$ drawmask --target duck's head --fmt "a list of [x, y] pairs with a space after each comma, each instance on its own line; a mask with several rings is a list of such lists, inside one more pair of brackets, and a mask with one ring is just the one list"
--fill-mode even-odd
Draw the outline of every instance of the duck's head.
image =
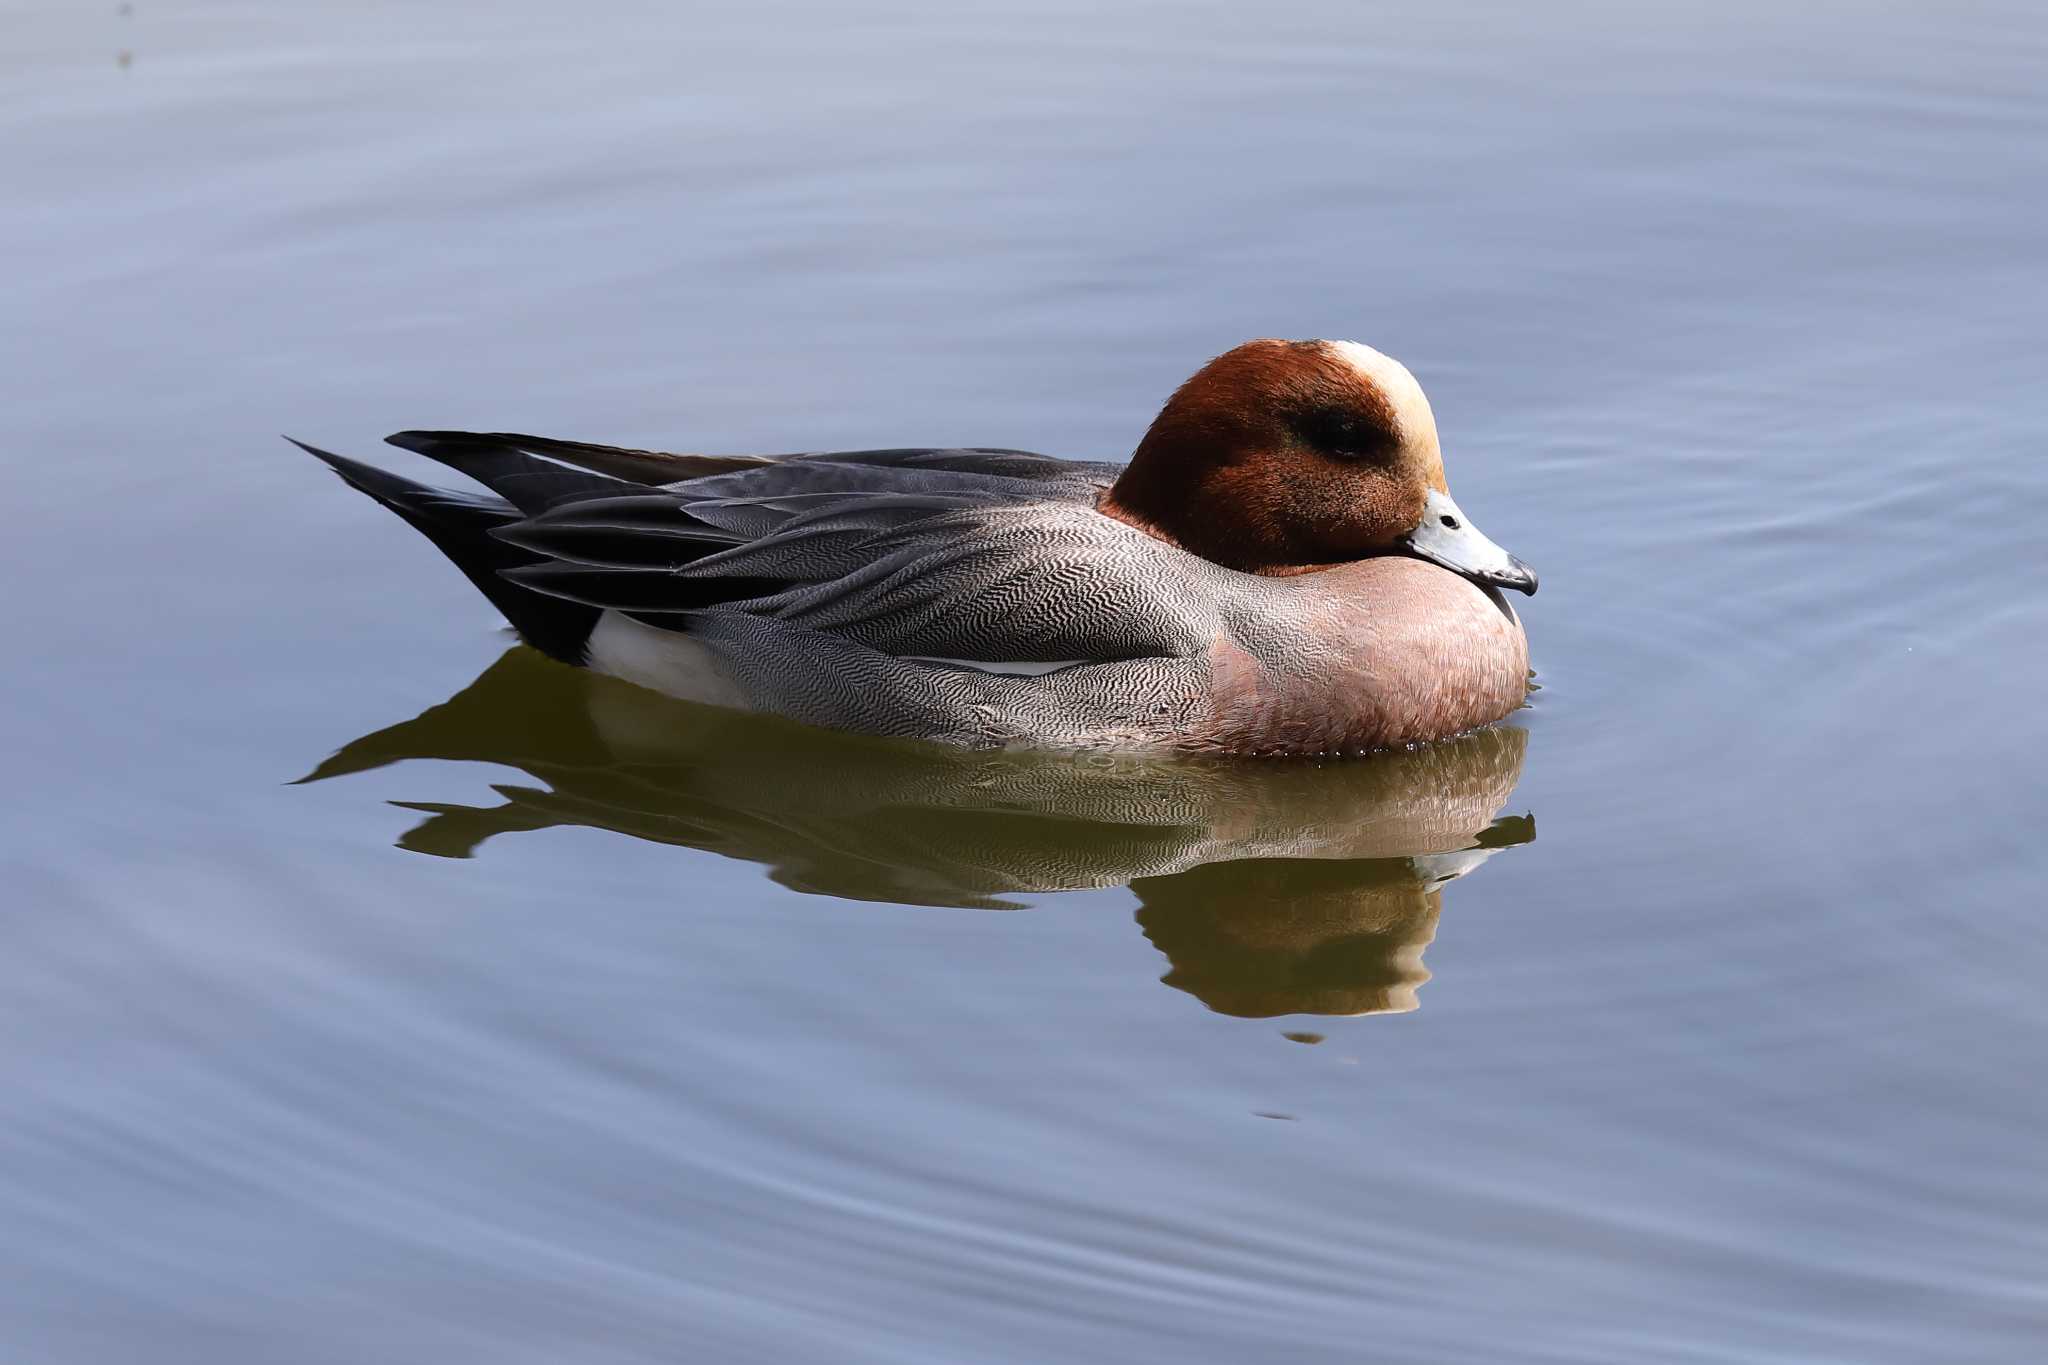
[[1535, 572], [1477, 530], [1448, 494], [1434, 416], [1418, 382], [1400, 362], [1355, 342], [1258, 339], [1241, 345], [1210, 361], [1171, 396], [1101, 505], [1102, 511], [1225, 567], [1271, 576], [1298, 573], [1377, 555], [1406, 554], [1432, 561], [1475, 582], [1535, 593]]

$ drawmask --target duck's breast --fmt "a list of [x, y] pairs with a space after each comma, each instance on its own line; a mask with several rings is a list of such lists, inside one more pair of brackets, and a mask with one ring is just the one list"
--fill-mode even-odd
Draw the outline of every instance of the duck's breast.
[[1528, 686], [1528, 646], [1521, 622], [1500, 594], [1421, 560], [1390, 555], [1292, 578], [1263, 580], [1210, 653], [1214, 747], [1243, 751], [1310, 753], [1379, 748], [1442, 739], [1500, 719], [1522, 705]]

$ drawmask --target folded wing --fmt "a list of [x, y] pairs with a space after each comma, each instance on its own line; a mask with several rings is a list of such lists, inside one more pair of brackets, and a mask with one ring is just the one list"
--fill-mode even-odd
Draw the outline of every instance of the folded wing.
[[707, 611], [739, 612], [834, 635], [893, 655], [967, 666], [1107, 661], [1184, 654], [1206, 647], [1210, 621], [1177, 551], [1095, 512], [1092, 504], [1115, 470], [1020, 452], [983, 450], [896, 450], [793, 457], [668, 485], [558, 498], [492, 533], [539, 558], [504, 574], [522, 586], [591, 607], [622, 611], [649, 624], [686, 632]]

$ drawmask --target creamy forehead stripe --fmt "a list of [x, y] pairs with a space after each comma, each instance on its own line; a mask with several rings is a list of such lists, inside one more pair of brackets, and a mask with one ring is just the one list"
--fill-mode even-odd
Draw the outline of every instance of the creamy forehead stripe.
[[1413, 438], [1436, 431], [1433, 413], [1419, 383], [1408, 369], [1398, 361], [1371, 347], [1354, 341], [1326, 341], [1325, 346], [1373, 383], [1385, 396], [1404, 435]]

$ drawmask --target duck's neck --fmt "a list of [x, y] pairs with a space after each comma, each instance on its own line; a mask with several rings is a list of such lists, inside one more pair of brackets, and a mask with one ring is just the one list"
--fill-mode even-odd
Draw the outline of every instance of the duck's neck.
[[1157, 425], [1139, 445], [1118, 480], [1098, 500], [1098, 510], [1153, 537], [1224, 567], [1255, 574], [1282, 575], [1306, 571], [1299, 553], [1277, 529], [1276, 510], [1245, 475], [1245, 468], [1227, 459], [1194, 462], [1163, 447]]
[[[1097, 501], [1097, 510], [1154, 538], [1223, 567], [1260, 576], [1285, 577], [1318, 571], [1331, 566], [1272, 533], [1259, 508], [1249, 506], [1219, 478], [1212, 486], [1191, 490], [1184, 485], [1164, 497], [1150, 478], [1132, 479], [1136, 461]], [[1243, 513], [1244, 521], [1226, 524], [1213, 515], [1200, 515], [1189, 510], [1197, 506]]]

